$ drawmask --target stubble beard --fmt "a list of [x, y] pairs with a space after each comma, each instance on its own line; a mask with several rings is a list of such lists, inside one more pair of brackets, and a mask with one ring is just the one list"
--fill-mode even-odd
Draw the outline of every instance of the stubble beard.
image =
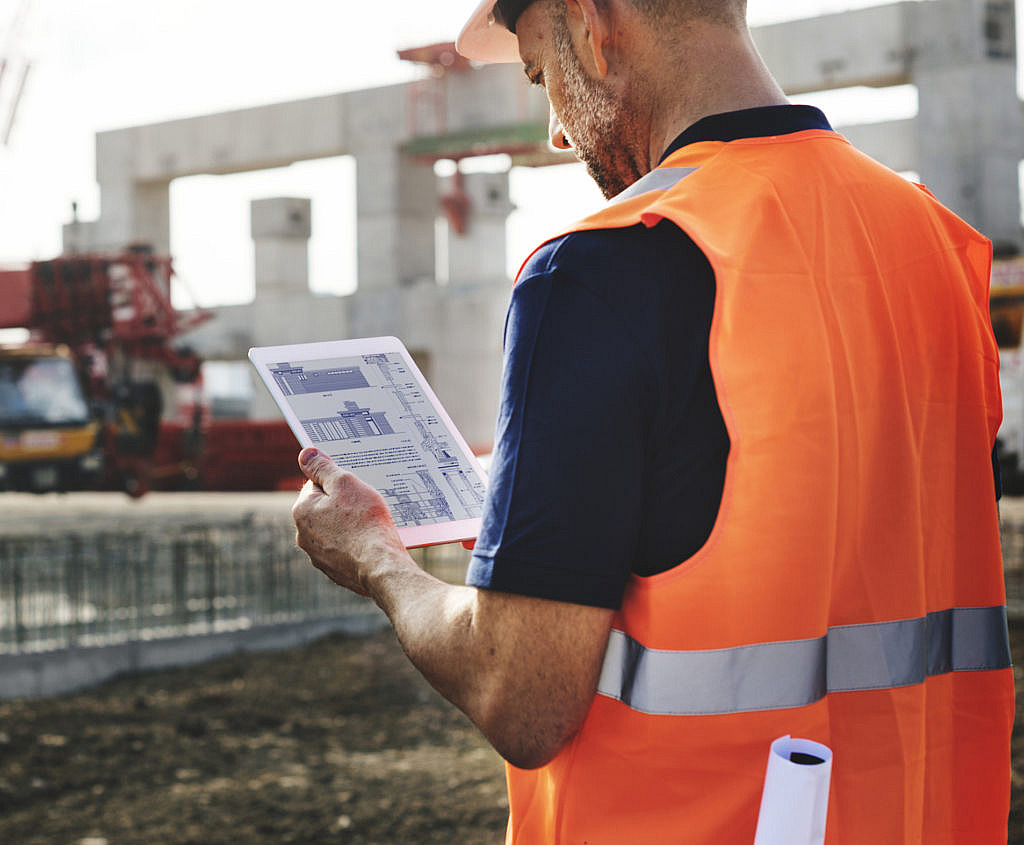
[[648, 171], [636, 149], [639, 133], [639, 122], [635, 114], [626, 104], [627, 98], [618, 94], [600, 80], [590, 79], [576, 54], [567, 27], [557, 26], [554, 35], [557, 61], [563, 78], [564, 106], [559, 117], [577, 156], [585, 164], [589, 174], [606, 198], [612, 198], [630, 186]]

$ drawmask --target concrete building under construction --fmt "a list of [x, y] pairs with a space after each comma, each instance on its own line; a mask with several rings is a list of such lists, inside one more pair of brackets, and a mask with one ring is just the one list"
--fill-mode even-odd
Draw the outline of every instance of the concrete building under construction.
[[[97, 137], [97, 176], [101, 189], [102, 217], [65, 226], [65, 251], [118, 250], [142, 242], [163, 253], [170, 248], [170, 181], [190, 175], [246, 172], [339, 155], [353, 156], [356, 168], [358, 290], [347, 296], [313, 295], [308, 286], [307, 257], [311, 208], [309, 199], [285, 196], [252, 202], [251, 231], [255, 249], [255, 299], [249, 304], [217, 308], [216, 318], [193, 333], [191, 343], [207, 360], [243, 360], [250, 346], [389, 334], [403, 338], [469, 442], [485, 448], [492, 438], [500, 368], [502, 325], [510, 291], [506, 267], [506, 219], [511, 210], [508, 172], [436, 176], [435, 162], [505, 152], [511, 166], [539, 166], [573, 160], [546, 148], [548, 107], [543, 90], [530, 88], [518, 66], [474, 66], [457, 56], [449, 44], [402, 51], [403, 58], [424, 63], [431, 71], [419, 81], [99, 133]], [[895, 170], [915, 172], [944, 203], [993, 240], [998, 256], [1018, 255], [1022, 247], [1019, 165], [1024, 154], [1024, 116], [1018, 95], [1014, 0], [931, 0], [899, 3], [756, 28], [753, 36], [766, 61], [787, 93], [798, 94], [859, 86], [916, 85], [919, 113], [910, 119], [839, 127], [856, 146]], [[248, 412], [253, 419], [278, 416], [269, 395], [258, 387]], [[435, 279], [436, 248], [447, 252], [448, 283]], [[437, 244], [437, 218], [447, 217], [447, 243]]]

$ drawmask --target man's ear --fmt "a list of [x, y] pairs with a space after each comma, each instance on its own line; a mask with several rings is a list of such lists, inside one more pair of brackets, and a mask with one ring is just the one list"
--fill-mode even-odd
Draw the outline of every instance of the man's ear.
[[608, 72], [608, 54], [611, 32], [610, 3], [608, 9], [603, 11], [599, 9], [594, 0], [565, 0], [567, 11], [567, 25], [578, 55], [587, 70], [600, 78], [604, 78]]

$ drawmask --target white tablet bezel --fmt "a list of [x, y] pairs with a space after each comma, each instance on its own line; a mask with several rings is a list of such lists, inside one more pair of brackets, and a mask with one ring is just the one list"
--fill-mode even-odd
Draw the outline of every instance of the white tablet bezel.
[[[449, 435], [485, 484], [488, 479], [485, 471], [418, 368], [402, 342], [398, 338], [387, 336], [250, 348], [248, 356], [262, 380], [282, 412], [289, 426], [302, 446], [314, 446], [270, 371], [269, 366], [284, 361], [294, 363], [379, 353], [398, 353]], [[398, 532], [406, 547], [411, 548], [476, 539], [479, 532], [480, 518], [416, 526], [398, 527]]]

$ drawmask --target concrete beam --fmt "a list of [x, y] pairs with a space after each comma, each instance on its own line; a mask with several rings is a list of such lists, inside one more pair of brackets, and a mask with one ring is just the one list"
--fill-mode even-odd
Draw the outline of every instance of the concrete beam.
[[911, 52], [905, 7], [924, 4], [904, 2], [895, 4], [758, 27], [751, 30], [756, 46], [781, 87], [789, 94], [859, 85], [879, 87], [904, 83], [909, 80]]
[[[469, 131], [478, 136], [513, 125], [546, 127], [548, 106], [543, 90], [529, 86], [517, 65], [494, 65], [398, 85], [276, 104], [102, 133], [97, 137], [97, 172], [103, 199], [103, 217], [95, 230], [68, 233], [75, 246], [85, 239], [113, 247], [144, 239], [163, 251], [167, 245], [166, 187], [173, 178], [203, 173], [235, 173], [280, 166], [302, 160], [349, 154], [358, 159], [360, 284], [407, 283], [430, 273], [433, 199], [426, 172], [421, 177], [397, 151], [422, 137], [457, 139]], [[1024, 153], [1024, 126], [1014, 78], [1013, 0], [906, 0], [893, 4], [754, 28], [753, 39], [782, 87], [791, 94], [861, 85], [878, 87], [913, 82], [920, 91], [921, 114], [912, 144], [905, 124], [848, 127], [846, 133], [867, 152], [893, 168], [918, 170], [941, 199], [995, 239], [1017, 244], [1016, 163]], [[525, 153], [530, 164], [562, 160], [545, 152], [535, 158]]]
[[[338, 94], [97, 133], [97, 177], [100, 184], [129, 177], [135, 181], [168, 181], [181, 176], [243, 172], [287, 165], [299, 161], [349, 153], [350, 131], [346, 106], [350, 95]], [[387, 89], [377, 89], [385, 99]]]
[[840, 132], [858, 149], [894, 170], [901, 172], [908, 171], [919, 172], [919, 159], [917, 143], [917, 119], [912, 118], [901, 120], [839, 127]]
[[529, 87], [520, 69], [509, 65], [493, 65], [463, 74], [449, 74], [440, 78], [218, 113], [97, 133], [97, 180], [102, 184], [113, 181], [162, 182], [189, 175], [238, 173], [288, 165], [300, 161], [377, 150], [383, 145], [403, 144], [414, 137], [509, 126], [515, 123], [547, 124], [548, 106], [543, 90]]
[[[97, 137], [97, 179], [102, 183], [126, 180], [160, 182], [187, 175], [235, 173], [286, 165], [297, 161], [354, 153], [357, 147], [378, 148], [382, 142], [403, 144], [414, 137], [503, 128], [518, 122], [546, 125], [548, 105], [543, 91], [528, 85], [518, 65], [490, 65], [465, 73], [454, 73], [405, 84], [274, 104], [100, 133]], [[928, 56], [927, 63], [957, 61], [974, 48], [977, 27], [963, 26], [964, 7], [974, 0], [932, 0], [928, 2], [904, 2], [754, 28], [753, 39], [781, 86], [790, 94], [858, 85], [885, 86], [911, 82], [915, 68]]]

